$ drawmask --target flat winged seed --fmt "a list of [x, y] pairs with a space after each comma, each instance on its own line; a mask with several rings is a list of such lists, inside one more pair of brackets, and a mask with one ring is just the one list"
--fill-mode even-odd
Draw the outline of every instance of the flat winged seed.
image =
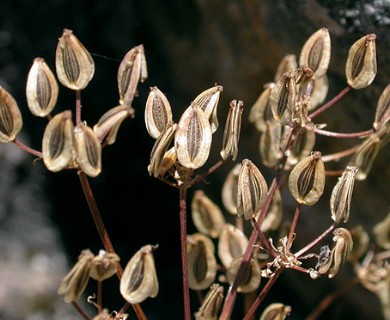
[[314, 205], [318, 201], [324, 190], [325, 182], [325, 169], [324, 164], [321, 158], [321, 153], [317, 151], [312, 153], [312, 154], [299, 162], [292, 170], [289, 177], [289, 190], [298, 203], [308, 205]]
[[212, 134], [217, 130], [219, 125], [217, 117], [217, 110], [220, 94], [223, 90], [223, 87], [219, 85], [215, 85], [214, 87], [207, 89], [201, 93], [194, 99], [193, 103], [197, 104], [205, 113], [206, 117], [210, 123]]
[[23, 125], [23, 123], [20, 111], [16, 101], [7, 91], [0, 86], [0, 143], [8, 143], [15, 140], [16, 136], [20, 131]]
[[350, 48], [346, 64], [346, 75], [347, 81], [350, 86], [355, 89], [361, 89], [366, 87], [370, 85], [374, 79], [376, 75], [377, 71], [376, 48], [375, 39], [376, 41], [376, 34], [369, 34], [364, 36], [355, 42]]
[[222, 212], [219, 207], [206, 196], [203, 191], [197, 190], [194, 195], [191, 205], [191, 209], [192, 219], [196, 228], [198, 229], [198, 231], [213, 238], [219, 237], [225, 222]]
[[272, 303], [264, 310], [260, 317], [260, 320], [284, 320], [291, 312], [291, 307], [283, 304], [281, 303]]
[[72, 32], [72, 30], [64, 29], [61, 37], [57, 45], [55, 62], [57, 75], [60, 82], [66, 87], [73, 90], [80, 90], [85, 88], [93, 77], [95, 69], [94, 61], [88, 51]]
[[270, 168], [274, 168], [278, 163], [282, 156], [281, 149], [281, 144], [282, 128], [281, 124], [273, 119], [271, 121], [267, 121], [265, 129], [262, 133], [260, 137], [259, 144], [259, 149], [263, 165], [264, 165]]
[[76, 143], [77, 147], [77, 156], [76, 160], [81, 170], [86, 174], [91, 177], [95, 177], [100, 174], [101, 170], [101, 154], [102, 152], [101, 145], [92, 128], [89, 127], [82, 123], [77, 129], [75, 136]]
[[[238, 285], [237, 291], [239, 292], [246, 293], [255, 291], [260, 285], [261, 279], [261, 270], [258, 262], [253, 258], [252, 258], [246, 266], [244, 270], [243, 275]], [[237, 275], [240, 266], [242, 261], [242, 256], [241, 256], [234, 259], [230, 266], [227, 270], [226, 275], [228, 281], [230, 285], [232, 285]]]
[[260, 210], [263, 204], [266, 197], [268, 191], [268, 187], [266, 182], [263, 176], [258, 168], [248, 159], [244, 159], [241, 164], [241, 168], [238, 180], [237, 203], [237, 210], [238, 216], [244, 215], [245, 220], [250, 220], [256, 216]]
[[74, 151], [74, 128], [71, 117], [72, 117], [71, 111], [65, 111], [58, 114], [51, 119], [47, 125], [43, 135], [42, 146], [43, 161], [48, 170], [55, 172], [59, 171], [70, 165], [73, 161]]
[[248, 240], [244, 233], [241, 230], [230, 224], [225, 224], [225, 225], [220, 235], [218, 245], [218, 255], [223, 265], [226, 269], [229, 268], [232, 262], [235, 258], [243, 255], [244, 254], [248, 244]]
[[172, 121], [172, 113], [170, 104], [168, 100], [164, 94], [156, 87], [151, 87], [149, 95], [146, 104], [144, 117], [147, 130], [150, 136], [157, 139], [160, 135]]
[[266, 122], [273, 119], [272, 111], [269, 105], [269, 98], [272, 89], [275, 85], [275, 83], [270, 83], [265, 85], [263, 90], [256, 101], [251, 108], [248, 120], [255, 124], [256, 129], [261, 132], [265, 131], [266, 127]]
[[91, 270], [92, 261], [94, 256], [90, 250], [83, 250], [79, 256], [78, 261], [67, 275], [63, 279], [58, 290], [58, 295], [64, 295], [64, 299], [66, 303], [70, 303], [79, 300], [85, 289], [87, 285], [90, 276]]
[[385, 219], [378, 223], [373, 227], [373, 234], [374, 234], [377, 245], [384, 249], [389, 250], [390, 248], [390, 211], [389, 213], [385, 218]]
[[283, 123], [287, 123], [290, 121], [294, 111], [296, 99], [296, 82], [294, 72], [290, 71], [283, 74], [280, 78], [276, 85], [272, 88], [271, 93], [269, 99], [269, 104], [273, 115], [275, 119], [279, 122]]
[[312, 151], [315, 144], [316, 139], [316, 135], [314, 131], [306, 130], [300, 130], [296, 135], [291, 147], [290, 153], [286, 162], [290, 165], [294, 165], [301, 160], [309, 155]]
[[296, 56], [293, 54], [288, 54], [283, 57], [278, 66], [275, 74], [274, 81], [277, 82], [281, 77], [284, 73], [292, 71], [297, 71], [298, 68]]
[[131, 304], [141, 303], [149, 297], [153, 298], [157, 296], [159, 290], [159, 286], [154, 263], [153, 252], [158, 246], [146, 245], [135, 253], [126, 266], [124, 270], [123, 275], [120, 281], [120, 293], [125, 300]]
[[315, 79], [313, 82], [313, 87], [310, 96], [310, 102], [308, 110], [310, 111], [314, 109], [318, 106], [324, 101], [326, 97], [328, 92], [329, 86], [328, 78], [326, 74], [325, 74], [319, 78]]
[[378, 130], [385, 124], [390, 120], [390, 84], [388, 84], [382, 93], [379, 99], [377, 104], [375, 116], [375, 120], [373, 126], [375, 130]]
[[115, 143], [118, 131], [122, 123], [127, 117], [132, 116], [131, 111], [127, 107], [119, 105], [109, 110], [102, 115], [97, 124], [93, 127], [96, 137], [101, 141], [103, 141], [105, 137], [105, 142], [109, 145]]
[[299, 65], [302, 66], [307, 65], [313, 72], [313, 78], [315, 79], [319, 78], [324, 75], [327, 71], [329, 65], [331, 53], [331, 42], [329, 32], [327, 28], [322, 28], [313, 34], [312, 34], [305, 43], [301, 51], [299, 61]]
[[225, 208], [229, 213], [233, 214], [237, 214], [237, 196], [238, 178], [241, 166], [240, 164], [236, 164], [229, 172], [227, 176], [223, 185], [222, 192], [222, 202]]
[[175, 147], [180, 164], [184, 167], [190, 169], [196, 169], [202, 166], [207, 160], [209, 156], [211, 146], [212, 138], [211, 126], [205, 114], [197, 104], [192, 103], [186, 110], [181, 117], [180, 121], [179, 121], [175, 136]]
[[41, 117], [46, 117], [54, 108], [56, 104], [58, 95], [58, 85], [54, 75], [46, 63], [43, 58], [35, 58], [28, 75], [26, 87], [26, 94], [28, 106], [33, 115]]
[[368, 234], [364, 229], [362, 225], [357, 225], [357, 226], [350, 230], [353, 242], [353, 248], [348, 258], [349, 261], [357, 262], [364, 255], [365, 255], [369, 247], [370, 243], [369, 235]]
[[243, 102], [241, 101], [233, 100], [230, 104], [230, 108], [228, 114], [226, 122], [223, 136], [222, 149], [220, 153], [221, 157], [225, 160], [230, 155], [232, 156], [232, 160], [235, 161], [237, 157], [238, 151], [238, 146], [241, 128], [241, 124], [243, 108]]
[[279, 189], [276, 189], [270, 205], [270, 207], [261, 225], [261, 231], [263, 232], [272, 231], [278, 229], [282, 221], [283, 215], [283, 209], [281, 193], [280, 193]]
[[350, 208], [355, 177], [356, 174], [359, 169], [354, 166], [347, 166], [339, 179], [332, 192], [330, 202], [331, 213], [331, 217], [337, 224], [342, 220], [345, 222], [347, 222], [349, 218]]
[[222, 286], [218, 284], [213, 284], [207, 294], [203, 300], [202, 304], [199, 309], [195, 314], [195, 320], [217, 320], [220, 309], [222, 305], [224, 296], [223, 297], [224, 290]]
[[130, 108], [133, 100], [136, 94], [137, 90], [138, 83], [145, 81], [147, 77], [147, 73], [146, 62], [143, 44], [135, 47], [128, 51], [122, 60], [118, 70], [117, 78], [119, 95], [119, 104], [126, 106]]
[[188, 270], [189, 287], [194, 290], [201, 290], [209, 288], [214, 281], [215, 281], [217, 268], [216, 260], [214, 254], [215, 249], [211, 239], [201, 234], [197, 233], [192, 235], [187, 235], [187, 248]]
[[98, 255], [92, 259], [90, 277], [98, 281], [102, 281], [109, 278], [114, 275], [117, 271], [117, 262], [120, 260], [118, 255], [114, 253], [108, 253], [104, 250], [100, 250]]

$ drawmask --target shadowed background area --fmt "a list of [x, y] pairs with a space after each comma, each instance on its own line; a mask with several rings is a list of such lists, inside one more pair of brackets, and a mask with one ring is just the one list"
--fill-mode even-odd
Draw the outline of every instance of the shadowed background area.
[[[259, 166], [269, 182], [273, 173], [261, 165], [258, 149], [259, 134], [247, 120], [250, 108], [266, 83], [272, 81], [279, 61], [287, 53], [299, 54], [302, 45], [311, 34], [322, 27], [329, 28], [332, 42], [332, 57], [328, 73], [330, 84], [328, 97], [332, 97], [345, 87], [344, 67], [350, 45], [364, 34], [377, 33], [378, 76], [368, 89], [351, 92], [332, 109], [315, 119], [319, 123], [328, 123], [327, 129], [338, 132], [366, 131], [372, 125], [376, 104], [382, 90], [389, 82], [389, 42], [390, 10], [388, 1], [354, 1], [300, 0], [286, 1], [219, 0], [76, 1], [54, 0], [45, 2], [25, 1], [2, 1], [0, 5], [0, 84], [16, 98], [23, 115], [24, 125], [20, 140], [39, 150], [46, 121], [32, 116], [28, 110], [24, 93], [27, 74], [34, 58], [43, 57], [54, 71], [55, 48], [64, 28], [70, 28], [95, 58], [96, 73], [88, 87], [82, 92], [83, 120], [92, 126], [106, 110], [118, 104], [116, 75], [120, 60], [129, 49], [139, 44], [144, 44], [150, 78], [139, 86], [139, 94], [134, 103], [136, 117], [122, 124], [116, 144], [103, 151], [103, 173], [90, 181], [99, 207], [115, 248], [123, 264], [144, 244], [159, 244], [155, 257], [160, 286], [160, 295], [141, 304], [150, 319], [181, 319], [183, 314], [180, 266], [178, 201], [178, 191], [148, 176], [147, 167], [154, 140], [147, 135], [142, 114], [150, 86], [159, 86], [171, 103], [175, 122], [179, 120], [181, 114], [197, 94], [217, 83], [224, 86], [219, 105], [219, 122], [224, 125], [229, 103], [233, 99], [244, 100], [245, 108], [238, 162], [248, 157]], [[77, 319], [75, 312], [61, 300], [55, 301], [58, 283], [83, 249], [88, 248], [97, 254], [102, 247], [75, 172], [47, 173], [41, 162], [21, 153], [12, 145], [0, 145], [1, 170], [0, 253], [1, 268], [0, 317], [6, 319]], [[354, 273], [348, 266], [334, 279], [311, 280], [308, 276], [291, 271], [284, 272], [264, 304], [279, 301], [292, 306], [292, 319], [303, 319], [327, 293], [344, 284]], [[357, 184], [348, 228], [360, 223], [369, 230], [388, 213], [389, 148], [385, 147], [381, 152], [367, 181]], [[343, 296], [325, 312], [321, 319], [381, 319], [380, 305], [375, 296], [357, 286]], [[297, 243], [304, 244], [330, 225], [329, 194], [337, 179], [330, 177], [325, 198], [315, 207], [303, 210], [297, 230]], [[225, 166], [190, 191], [189, 200], [194, 190], [202, 188], [211, 199], [221, 205], [220, 195], [222, 183], [233, 164], [230, 160]], [[111, 310], [118, 310], [123, 304], [117, 289], [117, 278], [112, 278], [104, 284], [104, 301]], [[323, 154], [339, 151], [357, 142], [318, 137], [316, 146]], [[55, 113], [74, 108], [74, 93], [62, 86]], [[223, 131], [221, 127], [213, 138], [213, 149], [205, 168], [218, 161]], [[285, 209], [286, 219], [291, 219], [294, 208], [289, 202]], [[33, 279], [38, 279], [36, 292], [25, 287]], [[242, 318], [240, 299], [233, 318]], [[329, 165], [330, 170], [344, 168], [345, 162]], [[189, 221], [189, 234], [196, 231]], [[52, 280], [43, 282], [44, 274]], [[196, 310], [198, 304], [194, 301], [192, 309]], [[88, 292], [96, 291], [91, 285]]]

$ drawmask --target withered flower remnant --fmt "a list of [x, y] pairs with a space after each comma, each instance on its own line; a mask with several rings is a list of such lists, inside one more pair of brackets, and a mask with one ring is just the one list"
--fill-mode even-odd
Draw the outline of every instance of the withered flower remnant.
[[108, 253], [104, 250], [100, 250], [98, 255], [92, 259], [90, 277], [98, 281], [102, 281], [109, 278], [114, 275], [117, 271], [117, 262], [120, 260], [118, 255], [114, 253]]
[[10, 93], [0, 86], [0, 143], [8, 143], [15, 140], [16, 136], [20, 131], [22, 129], [23, 123], [20, 111], [17, 103]]
[[[252, 257], [249, 262], [246, 266], [242, 277], [238, 285], [237, 291], [239, 292], [246, 293], [255, 291], [260, 285], [261, 279], [261, 271], [259, 263]], [[243, 258], [242, 256], [235, 258], [232, 262], [230, 266], [227, 270], [226, 276], [228, 281], [230, 285], [232, 285], [236, 277]]]
[[283, 304], [281, 303], [272, 303], [264, 310], [260, 317], [260, 320], [284, 320], [291, 312], [291, 307]]
[[203, 300], [202, 304], [199, 309], [195, 314], [195, 320], [218, 320], [218, 314], [222, 305], [223, 299], [224, 298], [223, 294], [224, 290], [222, 286], [218, 284], [213, 284], [207, 294]]
[[95, 69], [94, 61], [88, 51], [72, 32], [74, 31], [65, 28], [57, 46], [55, 62], [57, 75], [60, 82], [66, 87], [73, 90], [81, 90], [85, 88], [93, 77]]
[[26, 97], [28, 106], [33, 115], [41, 117], [46, 117], [54, 108], [56, 104], [58, 96], [58, 85], [54, 75], [46, 63], [43, 58], [35, 58], [28, 74], [26, 88]]

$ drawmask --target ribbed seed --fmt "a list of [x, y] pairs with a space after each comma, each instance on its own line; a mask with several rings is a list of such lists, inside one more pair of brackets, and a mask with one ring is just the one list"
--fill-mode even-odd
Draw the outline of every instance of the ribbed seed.
[[[246, 293], [255, 291], [260, 285], [261, 279], [261, 272], [260, 267], [257, 261], [253, 257], [247, 265], [244, 270], [243, 275], [237, 289], [238, 292]], [[242, 261], [242, 256], [241, 256], [234, 259], [230, 266], [227, 270], [226, 275], [228, 281], [230, 285], [232, 285], [237, 275], [240, 266]]]
[[15, 140], [16, 136], [20, 131], [22, 127], [23, 123], [20, 111], [16, 102], [14, 98], [4, 89], [0, 85], [0, 143], [8, 143]]
[[267, 121], [265, 129], [262, 133], [260, 137], [259, 145], [259, 149], [263, 165], [264, 165], [270, 168], [274, 168], [278, 163], [282, 156], [281, 149], [282, 125], [277, 122], [273, 119], [271, 121]]
[[195, 320], [217, 320], [220, 309], [222, 305], [223, 299], [223, 294], [224, 290], [222, 286], [218, 284], [213, 284], [204, 299], [199, 309], [195, 314]]
[[261, 231], [263, 232], [272, 231], [278, 229], [282, 221], [283, 215], [283, 207], [282, 198], [279, 189], [276, 189], [276, 190], [273, 197], [268, 211], [261, 225]]
[[271, 89], [275, 86], [275, 83], [270, 83], [266, 85], [265, 84], [264, 89], [256, 101], [251, 108], [248, 120], [255, 124], [256, 129], [261, 132], [265, 131], [266, 127], [266, 122], [274, 118], [269, 104], [269, 98], [271, 93]]
[[300, 161], [304, 158], [308, 156], [313, 149], [316, 140], [316, 136], [314, 132], [309, 130], [300, 130], [296, 135], [291, 147], [291, 152], [287, 160], [287, 164], [294, 165]]
[[315, 79], [313, 82], [313, 87], [310, 96], [310, 102], [308, 110], [310, 111], [314, 109], [324, 101], [327, 95], [329, 87], [328, 78], [326, 74], [325, 74], [319, 78]]
[[261, 315], [260, 320], [284, 320], [291, 312], [291, 307], [283, 304], [281, 303], [272, 303], [265, 309]]
[[361, 89], [366, 87], [370, 85], [374, 79], [376, 75], [377, 71], [376, 50], [376, 43], [375, 45], [376, 35], [374, 34], [369, 34], [364, 36], [355, 42], [350, 48], [347, 60], [346, 67], [346, 73], [347, 81], [350, 86], [355, 89]]
[[235, 258], [243, 255], [244, 254], [248, 244], [248, 240], [242, 231], [230, 224], [225, 224], [219, 238], [218, 247], [218, 255], [222, 263], [225, 268], [229, 268], [232, 262]]
[[390, 120], [390, 84], [388, 84], [382, 93], [379, 99], [377, 104], [375, 116], [375, 120], [373, 126], [375, 130], [379, 130], [382, 126]]
[[225, 208], [229, 213], [233, 214], [237, 214], [237, 196], [238, 178], [241, 166], [240, 164], [236, 164], [229, 172], [227, 176], [223, 185], [222, 192], [222, 202]]
[[296, 56], [293, 54], [287, 54], [289, 55], [285, 55], [278, 65], [277, 70], [275, 74], [274, 81], [278, 82], [282, 75], [287, 72], [293, 71], [297, 71], [298, 68]]

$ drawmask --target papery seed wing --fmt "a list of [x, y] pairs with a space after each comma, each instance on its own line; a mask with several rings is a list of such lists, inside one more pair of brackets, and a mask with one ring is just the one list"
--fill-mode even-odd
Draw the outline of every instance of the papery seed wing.
[[222, 263], [225, 268], [229, 268], [232, 262], [235, 258], [243, 255], [244, 254], [248, 244], [248, 240], [242, 231], [230, 224], [225, 224], [223, 229], [219, 238], [218, 247], [218, 255]]
[[379, 99], [377, 104], [375, 116], [375, 120], [373, 126], [376, 130], [378, 130], [386, 123], [390, 120], [390, 84], [388, 84], [382, 93]]
[[272, 112], [269, 103], [269, 97], [272, 89], [275, 85], [275, 83], [268, 83], [264, 88], [264, 89], [256, 101], [251, 108], [248, 120], [254, 123], [257, 130], [261, 132], [265, 131], [266, 127], [266, 122], [273, 118]]
[[23, 125], [23, 123], [20, 111], [16, 101], [7, 91], [0, 86], [0, 143], [8, 143], [15, 140], [16, 136], [20, 131]]

